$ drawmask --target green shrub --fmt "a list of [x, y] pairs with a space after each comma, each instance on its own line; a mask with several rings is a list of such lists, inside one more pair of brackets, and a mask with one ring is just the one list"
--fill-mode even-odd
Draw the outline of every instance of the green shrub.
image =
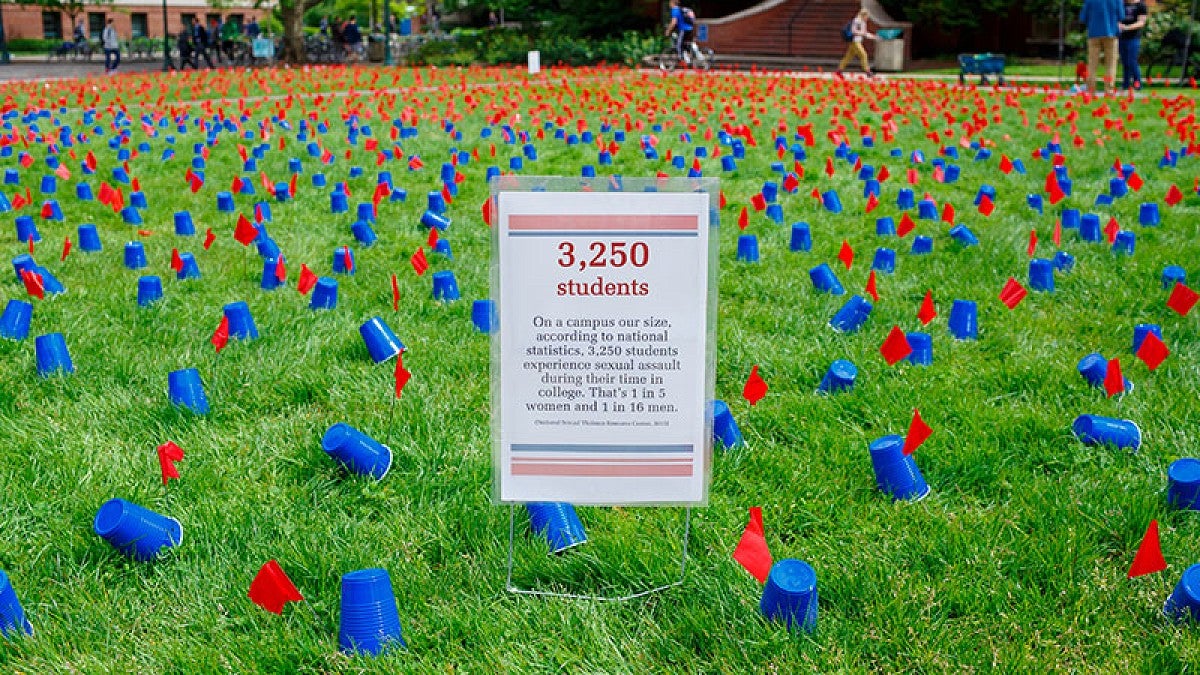
[[46, 53], [62, 44], [63, 40], [50, 40], [35, 38], [15, 38], [7, 40], [7, 47], [10, 52], [21, 53]]
[[555, 34], [551, 31], [529, 30], [525, 31], [509, 30], [456, 29], [450, 33], [450, 40], [430, 42], [423, 45], [410, 56], [409, 63], [416, 64], [445, 66], [478, 63], [489, 65], [524, 63], [530, 50], [539, 50], [544, 64], [587, 65], [603, 62], [615, 64], [636, 65], [644, 55], [662, 52], [666, 47], [665, 39], [655, 34], [630, 31], [619, 36], [603, 39], [595, 39]]

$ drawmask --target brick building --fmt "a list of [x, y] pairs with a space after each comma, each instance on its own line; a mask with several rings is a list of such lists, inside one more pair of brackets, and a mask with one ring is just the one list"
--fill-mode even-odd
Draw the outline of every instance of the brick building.
[[[163, 34], [163, 5], [141, 0], [115, 0], [110, 4], [84, 4], [81, 12], [75, 16], [76, 22], [82, 22], [87, 33], [92, 40], [99, 40], [107, 19], [111, 17], [121, 39], [125, 40], [135, 37], [161, 38]], [[4, 34], [7, 39], [31, 38], [56, 40], [69, 39], [74, 31], [68, 13], [34, 5], [17, 5], [5, 3], [2, 8]], [[185, 20], [204, 20], [206, 25], [214, 18], [244, 24], [253, 16], [261, 23], [270, 10], [254, 8], [251, 2], [235, 1], [220, 9], [216, 9], [203, 0], [167, 0], [167, 30], [172, 36], [180, 30]]]

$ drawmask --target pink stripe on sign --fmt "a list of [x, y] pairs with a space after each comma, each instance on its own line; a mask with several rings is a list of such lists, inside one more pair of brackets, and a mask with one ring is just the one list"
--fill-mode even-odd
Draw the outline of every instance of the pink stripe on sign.
[[585, 215], [546, 215], [514, 214], [509, 217], [509, 230], [536, 230], [562, 231], [593, 230], [648, 231], [652, 230], [695, 231], [699, 230], [699, 221], [696, 215], [619, 215], [607, 214]]
[[677, 458], [622, 458], [563, 456], [541, 456], [531, 455], [514, 456], [512, 461], [517, 462], [586, 464], [593, 464], [598, 463], [607, 464], [693, 464], [693, 459], [689, 457]]
[[514, 461], [511, 466], [513, 476], [557, 476], [580, 477], [690, 477], [694, 472], [691, 464], [621, 465], [602, 464], [576, 465], [549, 463], [519, 462]]

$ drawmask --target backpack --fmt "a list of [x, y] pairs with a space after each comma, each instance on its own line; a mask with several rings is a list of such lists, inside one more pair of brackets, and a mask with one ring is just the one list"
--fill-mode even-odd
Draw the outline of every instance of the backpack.
[[688, 7], [682, 7], [682, 12], [684, 19], [691, 24], [695, 25], [696, 17], [694, 10]]
[[848, 42], [852, 42], [854, 37], [853, 26], [853, 19], [843, 27], [841, 33], [843, 41]]

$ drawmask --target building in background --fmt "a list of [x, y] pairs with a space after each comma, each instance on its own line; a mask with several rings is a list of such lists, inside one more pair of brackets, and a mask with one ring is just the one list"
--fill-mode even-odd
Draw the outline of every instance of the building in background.
[[[122, 40], [140, 37], [161, 38], [163, 33], [163, 3], [144, 0], [115, 0], [110, 4], [84, 4], [75, 21], [82, 21], [90, 39], [99, 40], [107, 19], [111, 17]], [[6, 39], [27, 39], [70, 40], [73, 31], [70, 18], [66, 12], [35, 5], [14, 5], [6, 3], [3, 12], [3, 28]], [[202, 20], [208, 26], [214, 18], [243, 25], [253, 16], [262, 24], [270, 8], [254, 8], [252, 2], [237, 0], [218, 10], [203, 0], [167, 0], [167, 30], [172, 35], [177, 34], [187, 20]]]

